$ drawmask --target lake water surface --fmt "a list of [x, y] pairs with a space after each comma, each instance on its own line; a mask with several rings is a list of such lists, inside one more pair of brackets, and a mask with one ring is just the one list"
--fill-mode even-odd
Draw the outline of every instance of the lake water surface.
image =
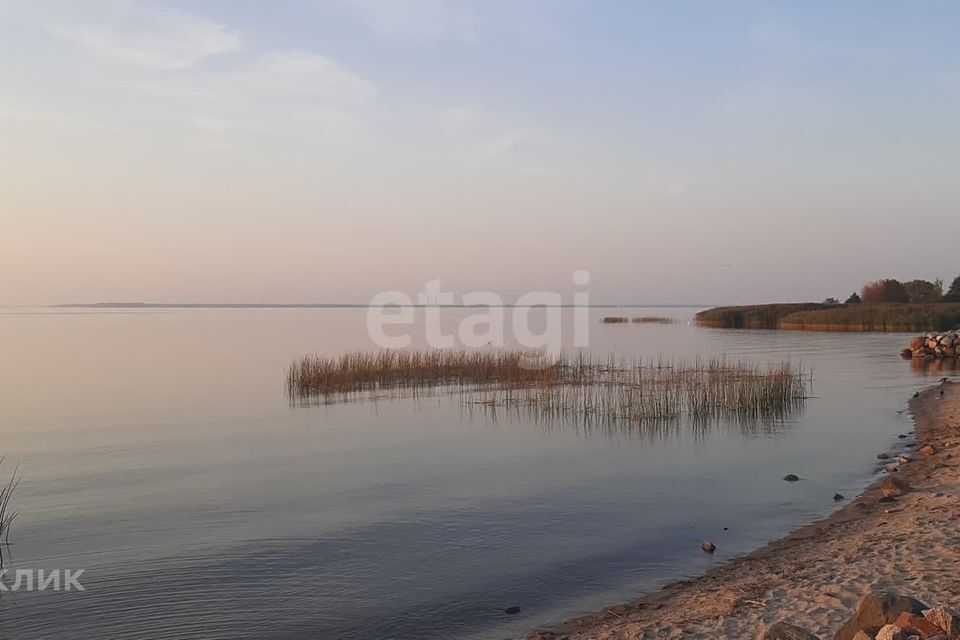
[[[517, 416], [465, 412], [457, 398], [446, 396], [291, 408], [283, 388], [284, 366], [303, 353], [370, 349], [363, 309], [151, 310], [0, 309], [0, 453], [7, 455], [0, 472], [22, 475], [6, 581], [19, 569], [82, 569], [83, 591], [0, 593], [0, 638], [408, 639], [521, 637], [532, 628], [617, 603], [755, 548], [835, 509], [834, 492], [853, 497], [876, 473], [877, 453], [895, 447], [912, 427], [904, 411], [911, 392], [942, 374], [914, 370], [896, 354], [906, 341], [903, 334], [847, 334], [717, 330], [689, 325], [695, 309], [616, 310], [619, 315], [668, 315], [681, 321], [672, 325], [602, 325], [598, 318], [611, 310], [592, 310], [591, 349], [597, 353], [681, 357], [717, 355], [759, 362], [797, 361], [814, 374], [813, 396], [801, 411], [783, 421], [750, 424], [676, 425], [591, 430], [572, 422], [545, 425]], [[720, 547], [713, 557], [699, 551], [704, 538]], [[469, 312], [444, 309], [447, 324]], [[780, 480], [789, 471], [802, 477], [796, 484]]]

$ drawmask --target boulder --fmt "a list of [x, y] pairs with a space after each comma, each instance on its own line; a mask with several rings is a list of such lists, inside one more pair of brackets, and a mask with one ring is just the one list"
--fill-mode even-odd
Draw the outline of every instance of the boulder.
[[777, 622], [766, 629], [760, 637], [760, 640], [820, 640], [818, 637], [801, 627], [785, 622]]
[[711, 554], [715, 552], [717, 548], [715, 544], [709, 541], [704, 541], [701, 545], [701, 549], [705, 552]]
[[929, 621], [934, 624], [944, 632], [949, 638], [954, 639], [960, 637], [960, 614], [953, 610], [942, 606], [936, 607], [923, 611], [923, 616]]
[[908, 635], [899, 627], [893, 624], [889, 624], [882, 627], [877, 633], [874, 640], [908, 640]]
[[943, 630], [935, 624], [926, 619], [924, 616], [911, 613], [905, 611], [898, 616], [893, 625], [900, 627], [908, 636], [918, 636], [922, 640], [927, 640], [943, 634]]
[[799, 480], [799, 478], [797, 475], [790, 473], [783, 477], [783, 480], [789, 482], [795, 482]]
[[930, 608], [916, 599], [900, 595], [893, 591], [875, 591], [867, 594], [860, 602], [854, 615], [835, 633], [834, 640], [852, 640], [858, 631], [864, 631], [871, 634], [876, 633], [886, 625], [890, 625], [899, 615], [905, 611], [916, 614], [922, 614], [923, 610]]
[[890, 476], [886, 476], [881, 484], [881, 491], [884, 497], [898, 497], [910, 491], [911, 487], [909, 483], [900, 477]]

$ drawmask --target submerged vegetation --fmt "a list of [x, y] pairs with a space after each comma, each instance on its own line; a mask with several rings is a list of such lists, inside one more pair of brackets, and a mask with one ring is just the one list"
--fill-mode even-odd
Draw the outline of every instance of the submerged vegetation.
[[742, 328], [847, 331], [911, 331], [946, 330], [960, 325], [960, 303], [900, 304], [867, 304], [863, 303], [845, 304], [802, 303], [798, 304], [779, 304], [733, 307], [719, 307], [698, 313], [696, 318], [699, 325], [726, 328]]
[[316, 398], [343, 398], [358, 394], [441, 388], [460, 396], [466, 405], [495, 409], [503, 407], [530, 411], [540, 417], [580, 417], [591, 420], [621, 420], [634, 422], [651, 419], [673, 419], [685, 414], [699, 420], [721, 417], [776, 417], [786, 414], [807, 396], [808, 380], [801, 369], [787, 362], [767, 367], [715, 358], [710, 360], [674, 361], [661, 359], [656, 361], [626, 360], [582, 354], [552, 358], [524, 351], [389, 351], [345, 354], [337, 357], [309, 356], [296, 360], [287, 371], [287, 390], [293, 402]]

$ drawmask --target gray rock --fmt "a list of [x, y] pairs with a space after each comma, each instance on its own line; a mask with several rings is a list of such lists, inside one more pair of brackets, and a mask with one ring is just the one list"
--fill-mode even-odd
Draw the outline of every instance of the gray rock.
[[799, 480], [799, 477], [796, 475], [791, 473], [784, 476], [783, 480], [789, 482], [795, 482]]

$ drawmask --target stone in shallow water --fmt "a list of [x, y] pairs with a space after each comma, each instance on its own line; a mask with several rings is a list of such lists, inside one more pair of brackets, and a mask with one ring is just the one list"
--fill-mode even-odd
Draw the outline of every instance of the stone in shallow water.
[[784, 476], [783, 480], [789, 482], [795, 482], [799, 480], [799, 477], [796, 475], [791, 473]]
[[716, 550], [716, 545], [709, 541], [704, 541], [701, 545], [701, 549], [705, 552], [713, 554]]
[[521, 611], [520, 607], [516, 606], [512, 606], [505, 609], [504, 613], [511, 615], [519, 613]]
[[835, 501], [840, 501], [846, 498], [843, 495], [839, 493], [835, 493], [833, 497], [834, 502]]

